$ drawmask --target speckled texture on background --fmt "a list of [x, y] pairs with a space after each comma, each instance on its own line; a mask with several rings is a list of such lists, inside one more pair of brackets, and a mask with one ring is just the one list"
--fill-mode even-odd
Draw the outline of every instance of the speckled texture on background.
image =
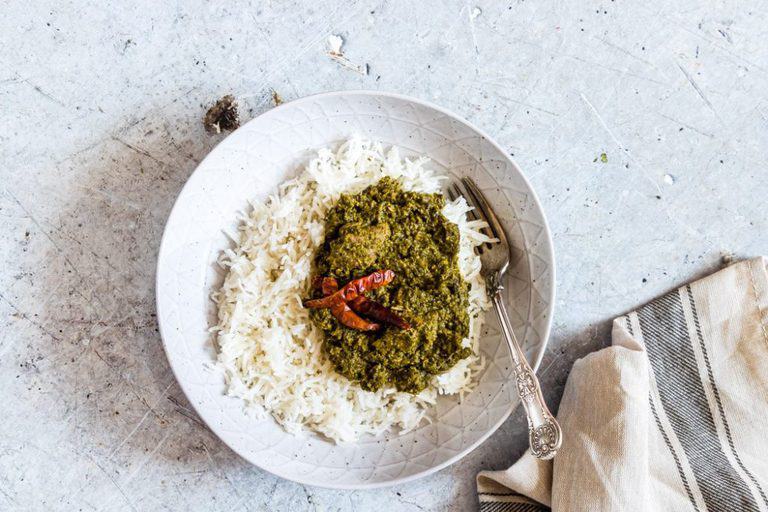
[[[155, 259], [163, 224], [178, 191], [199, 160], [223, 137], [206, 134], [200, 121], [207, 105], [230, 91], [244, 103], [245, 120], [273, 106], [273, 89], [286, 101], [320, 91], [361, 88], [400, 92], [436, 102], [484, 128], [512, 153], [539, 193], [554, 233], [558, 270], [554, 331], [540, 373], [550, 405], [556, 407], [572, 361], [608, 343], [610, 319], [670, 288], [717, 268], [724, 254], [747, 256], [768, 253], [768, 2], [649, 2], [552, 0], [522, 2], [388, 1], [158, 2], [18, 1], [4, 2], [0, 26], [0, 326], [0, 510], [349, 510], [458, 511], [475, 510], [474, 475], [481, 468], [505, 468], [523, 452], [526, 442], [523, 413], [519, 410], [487, 442], [458, 464], [417, 482], [384, 490], [347, 492], [309, 488], [278, 479], [246, 464], [203, 427], [178, 388], [166, 362], [155, 324], [153, 286]], [[329, 34], [342, 35], [347, 67], [327, 56]]]

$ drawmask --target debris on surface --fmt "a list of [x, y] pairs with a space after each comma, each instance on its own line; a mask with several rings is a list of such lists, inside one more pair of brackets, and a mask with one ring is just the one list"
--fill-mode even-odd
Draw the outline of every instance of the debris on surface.
[[331, 59], [335, 61], [343, 67], [358, 73], [364, 76], [369, 74], [370, 70], [368, 64], [360, 65], [356, 65], [349, 60], [343, 53], [342, 48], [344, 41], [341, 36], [331, 34], [328, 39], [328, 48], [329, 46], [328, 54]]
[[272, 99], [275, 106], [278, 106], [285, 102], [284, 101], [283, 99], [276, 90], [272, 89]]
[[725, 267], [729, 266], [735, 261], [735, 257], [732, 253], [724, 251], [723, 252], [721, 256], [720, 263], [721, 267]]
[[342, 37], [337, 35], [331, 34], [328, 39], [329, 50], [329, 54], [332, 58], [337, 57], [343, 57], [343, 52], [342, 54], [341, 48], [344, 42]]
[[471, 33], [473, 43], [473, 47], [476, 54], [479, 54], [479, 49], [476, 34], [474, 20], [482, 14], [482, 10], [478, 7], [474, 7], [471, 11], [468, 12], [469, 20], [469, 26]]
[[602, 163], [606, 163], [608, 162], [608, 158], [606, 153], [604, 151], [600, 156], [600, 160]]
[[221, 133], [222, 130], [231, 131], [237, 129], [240, 125], [237, 103], [232, 95], [225, 95], [214, 104], [205, 114], [203, 121], [206, 130], [210, 133]]

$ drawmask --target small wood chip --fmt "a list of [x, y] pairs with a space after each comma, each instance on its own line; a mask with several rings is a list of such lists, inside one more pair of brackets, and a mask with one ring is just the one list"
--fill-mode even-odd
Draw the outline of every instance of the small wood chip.
[[240, 125], [237, 104], [232, 95], [225, 95], [214, 104], [206, 113], [203, 120], [206, 131], [210, 133], [221, 133], [222, 130], [231, 131], [237, 129]]

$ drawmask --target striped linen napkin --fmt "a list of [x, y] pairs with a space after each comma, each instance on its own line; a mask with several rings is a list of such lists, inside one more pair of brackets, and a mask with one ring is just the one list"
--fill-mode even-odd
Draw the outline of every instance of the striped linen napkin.
[[477, 478], [481, 512], [534, 511], [726, 511], [768, 511], [768, 259], [758, 258], [738, 263], [667, 294], [613, 322], [612, 345], [576, 362], [567, 382], [558, 416], [564, 433], [563, 446], [554, 461], [538, 461], [528, 452], [506, 471], [482, 471]]

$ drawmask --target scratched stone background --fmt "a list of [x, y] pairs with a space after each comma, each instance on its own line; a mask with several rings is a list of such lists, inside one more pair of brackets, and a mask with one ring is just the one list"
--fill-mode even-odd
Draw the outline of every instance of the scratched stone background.
[[[202, 157], [223, 137], [206, 134], [199, 119], [209, 104], [228, 92], [240, 99], [245, 121], [274, 106], [273, 90], [286, 101], [317, 92], [342, 89], [376, 89], [410, 94], [445, 106], [484, 128], [512, 153], [540, 195], [553, 230], [558, 268], [554, 329], [540, 373], [549, 403], [556, 408], [572, 361], [609, 343], [610, 319], [687, 280], [716, 269], [724, 258], [768, 254], [768, 2], [634, 2], [622, 1], [341, 1], [203, 2], [10, 0], [3, 3], [0, 25], [0, 427], [0, 510], [108, 510], [347, 511], [352, 510], [475, 511], [474, 475], [480, 468], [506, 468], [526, 446], [523, 412], [517, 411], [490, 439], [460, 463], [414, 483], [376, 491], [344, 492], [311, 488], [284, 481], [248, 465], [213, 436], [190, 409], [164, 358], [155, 318], [153, 280], [160, 234], [176, 194]], [[347, 67], [328, 57], [330, 34], [341, 35]]]

